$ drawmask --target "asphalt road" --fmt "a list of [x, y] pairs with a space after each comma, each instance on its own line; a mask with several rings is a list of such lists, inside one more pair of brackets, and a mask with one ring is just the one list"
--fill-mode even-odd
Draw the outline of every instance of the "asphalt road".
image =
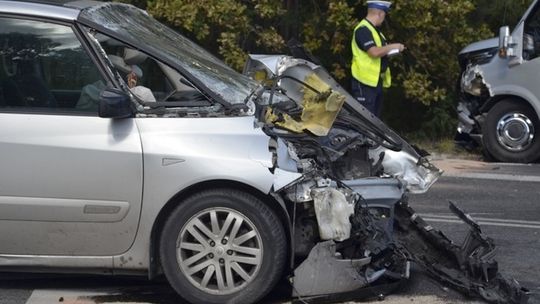
[[[485, 234], [494, 239], [498, 249], [497, 258], [501, 272], [516, 279], [533, 292], [530, 303], [540, 303], [540, 244], [538, 240], [540, 233], [540, 165], [489, 164], [457, 160], [435, 160], [436, 164], [447, 172], [426, 194], [411, 196], [410, 205], [436, 228], [442, 230], [451, 238], [459, 242], [466, 232], [466, 226], [456, 219], [448, 209], [448, 201], [451, 200], [479, 221]], [[55, 276], [0, 273], [0, 304], [107, 303], [145, 303], [164, 304], [181, 303], [166, 283], [147, 282], [143, 279], [79, 276]], [[478, 303], [442, 286], [428, 278], [420, 272], [413, 272], [411, 281], [395, 294], [386, 298], [383, 303]], [[290, 291], [286, 283], [282, 283], [264, 302], [269, 303], [287, 303], [287, 295]]]

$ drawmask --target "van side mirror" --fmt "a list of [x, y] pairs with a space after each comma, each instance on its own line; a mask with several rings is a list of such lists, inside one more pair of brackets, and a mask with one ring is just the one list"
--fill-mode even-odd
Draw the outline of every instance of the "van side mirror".
[[123, 118], [132, 117], [134, 113], [130, 96], [121, 90], [112, 88], [108, 88], [101, 92], [99, 102], [99, 116], [103, 118]]
[[508, 26], [504, 26], [500, 28], [499, 33], [499, 55], [501, 58], [514, 57], [515, 55], [514, 48], [515, 44], [512, 37], [510, 33], [510, 29]]

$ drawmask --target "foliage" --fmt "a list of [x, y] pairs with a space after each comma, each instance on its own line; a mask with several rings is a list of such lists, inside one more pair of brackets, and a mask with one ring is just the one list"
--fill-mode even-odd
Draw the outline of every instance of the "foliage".
[[217, 51], [227, 63], [237, 69], [241, 69], [247, 58], [246, 49], [254, 49], [269, 52], [281, 52], [285, 45], [284, 39], [279, 33], [277, 29], [285, 12], [279, 0], [241, 1], [237, 0], [154, 0], [148, 2], [148, 9], [151, 14], [184, 32], [186, 32], [204, 46], [213, 51]]
[[[469, 43], [494, 36], [501, 25], [514, 25], [532, 0], [425, 0], [419, 1], [395, 0], [393, 7], [382, 29], [389, 41], [404, 43], [407, 49], [402, 56], [391, 59], [390, 63], [394, 76], [394, 84], [386, 99], [384, 118], [392, 126], [404, 131], [419, 130], [426, 136], [447, 136], [452, 133], [455, 123], [456, 84], [460, 73], [457, 61], [457, 53]], [[366, 15], [365, 0], [313, 0], [309, 1], [289, 0], [150, 0], [120, 0], [147, 8], [152, 15], [193, 39], [212, 52], [219, 54], [226, 62], [238, 70], [242, 68], [248, 53], [283, 53], [287, 51], [285, 42], [292, 38], [300, 40], [344, 86], [348, 87], [350, 73], [352, 28]]]
[[406, 45], [407, 49], [402, 61], [397, 63], [395, 69], [398, 81], [398, 85], [402, 85], [406, 97], [411, 100], [421, 102], [427, 105], [445, 99], [455, 87], [456, 80], [459, 74], [459, 69], [456, 58], [461, 48], [470, 42], [489, 37], [491, 34], [485, 26], [471, 27], [468, 23], [466, 17], [475, 7], [470, 0], [455, 0], [451, 1], [431, 0], [421, 1], [402, 1], [397, 4], [388, 21], [390, 29], [389, 37], [393, 40], [400, 41]]
[[513, 29], [517, 24], [526, 10], [532, 2], [532, 0], [474, 0], [475, 3], [479, 9], [477, 9], [471, 14], [470, 19], [473, 23], [485, 23], [493, 33], [498, 33], [499, 28], [504, 25], [508, 25]]

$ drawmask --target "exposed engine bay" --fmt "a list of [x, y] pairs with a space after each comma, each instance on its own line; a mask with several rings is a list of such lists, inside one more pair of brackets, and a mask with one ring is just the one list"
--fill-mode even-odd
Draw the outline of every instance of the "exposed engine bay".
[[259, 127], [272, 138], [270, 148], [274, 155], [274, 181], [273, 195], [287, 204], [292, 222], [293, 256], [291, 263], [293, 296], [303, 302], [331, 302], [372, 297], [376, 294], [388, 294], [410, 276], [411, 263], [415, 263], [440, 282], [474, 297], [482, 298], [491, 303], [527, 303], [529, 293], [514, 280], [504, 278], [498, 271], [493, 241], [482, 234], [480, 228], [472, 218], [451, 203], [449, 208], [471, 228], [463, 244], [457, 246], [441, 232], [427, 224], [408, 204], [408, 193], [425, 193], [442, 173], [417, 151], [359, 104], [333, 80], [323, 68], [308, 61], [285, 56], [251, 55], [244, 72], [262, 84], [252, 98]]

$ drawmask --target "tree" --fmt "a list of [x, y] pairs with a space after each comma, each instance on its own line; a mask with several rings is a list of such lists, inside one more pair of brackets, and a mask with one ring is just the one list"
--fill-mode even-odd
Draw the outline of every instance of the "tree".
[[492, 32], [498, 34], [498, 29], [502, 26], [507, 25], [514, 28], [522, 16], [533, 0], [475, 0], [474, 2], [476, 9], [470, 14], [470, 20], [474, 23], [485, 23]]
[[275, 0], [244, 1], [236, 0], [207, 0], [203, 1], [193, 0], [155, 0], [148, 2], [148, 9], [151, 14], [196, 39], [201, 44], [212, 51], [219, 53], [226, 63], [237, 69], [241, 69], [247, 58], [246, 50], [257, 49], [263, 52], [282, 52], [285, 46], [285, 42], [282, 36], [277, 32], [281, 22], [281, 17], [286, 13], [281, 1]]

